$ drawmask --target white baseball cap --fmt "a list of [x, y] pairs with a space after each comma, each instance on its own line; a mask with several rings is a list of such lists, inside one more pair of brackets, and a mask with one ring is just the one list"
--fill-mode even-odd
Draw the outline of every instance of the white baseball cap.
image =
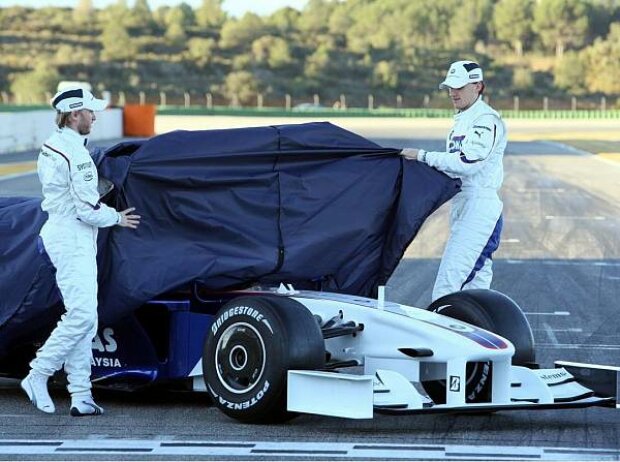
[[103, 111], [108, 105], [108, 101], [95, 98], [89, 90], [78, 87], [68, 87], [56, 93], [50, 102], [53, 108], [62, 113], [67, 112], [76, 111], [84, 109], [95, 111]]
[[452, 63], [447, 73], [445, 80], [439, 85], [439, 89], [451, 88], [456, 89], [461, 88], [470, 83], [480, 82], [483, 81], [483, 73], [480, 65], [474, 62], [465, 60], [463, 61], [459, 61]]

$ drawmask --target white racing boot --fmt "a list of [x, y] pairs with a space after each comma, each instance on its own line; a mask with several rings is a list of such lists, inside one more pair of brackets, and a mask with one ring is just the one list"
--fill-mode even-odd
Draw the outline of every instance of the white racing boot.
[[91, 395], [78, 395], [76, 396], [72, 396], [71, 402], [70, 415], [75, 417], [88, 416], [93, 416], [102, 415], [104, 412], [103, 408], [97, 405], [94, 401]]
[[45, 413], [51, 414], [55, 412], [55, 406], [48, 392], [47, 385], [49, 377], [45, 375], [32, 370], [31, 370], [27, 377], [21, 381], [21, 387], [26, 393], [32, 404], [38, 409]]

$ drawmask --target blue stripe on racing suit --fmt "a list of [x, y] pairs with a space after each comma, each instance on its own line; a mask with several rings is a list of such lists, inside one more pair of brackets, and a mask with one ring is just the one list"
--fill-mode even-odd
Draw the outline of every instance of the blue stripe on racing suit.
[[461, 287], [461, 291], [464, 286], [473, 280], [476, 274], [484, 265], [487, 259], [492, 259], [492, 254], [499, 246], [501, 233], [503, 225], [503, 215], [500, 216], [490, 237], [475, 264], [471, 272]]

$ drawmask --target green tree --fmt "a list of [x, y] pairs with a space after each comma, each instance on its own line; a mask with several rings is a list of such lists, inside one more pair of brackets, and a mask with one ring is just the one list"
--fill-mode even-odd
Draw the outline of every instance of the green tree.
[[137, 52], [137, 45], [130, 37], [125, 26], [121, 22], [113, 21], [105, 25], [102, 35], [102, 41], [103, 49], [101, 54], [103, 59], [110, 60], [130, 60], [135, 59]]
[[235, 55], [232, 60], [232, 64], [231, 69], [234, 71], [242, 71], [247, 70], [252, 68], [252, 55], [244, 53], [240, 53]]
[[514, 69], [513, 73], [512, 82], [512, 87], [516, 90], [526, 91], [531, 90], [534, 86], [534, 77], [531, 70], [525, 67], [519, 67]]
[[102, 21], [104, 25], [113, 22], [119, 23], [124, 26], [128, 26], [130, 22], [131, 18], [130, 10], [127, 6], [126, 0], [117, 0], [116, 4], [113, 4], [102, 10], [100, 16]]
[[342, 18], [343, 13], [341, 9], [342, 5], [334, 10], [328, 23], [331, 32], [333, 27], [347, 27], [344, 30], [347, 40], [347, 48], [352, 52], [365, 54], [374, 49], [381, 49], [385, 50], [390, 48], [392, 44], [392, 35], [389, 30], [389, 26], [391, 10], [389, 2], [358, 3], [352, 3], [347, 12], [352, 21], [350, 25], [346, 26], [346, 19]]
[[188, 47], [187, 56], [199, 66], [204, 67], [212, 61], [214, 53], [217, 47], [216, 41], [211, 38], [193, 38], [188, 41]]
[[397, 88], [399, 82], [398, 67], [395, 63], [386, 61], [380, 61], [374, 66], [373, 75], [373, 85], [376, 87], [391, 89]]
[[11, 91], [17, 98], [19, 102], [34, 103], [40, 102], [45, 100], [44, 96], [46, 92], [53, 93], [58, 84], [60, 77], [56, 69], [47, 62], [41, 60], [32, 71], [20, 73], [14, 76], [10, 87]]
[[153, 14], [149, 5], [148, 0], [135, 0], [135, 3], [132, 9], [130, 14], [131, 20], [130, 22], [132, 27], [149, 30], [153, 28], [154, 22]]
[[184, 5], [180, 5], [170, 9], [167, 13], [165, 18], [166, 24], [166, 29], [165, 36], [169, 43], [173, 45], [179, 46], [185, 42], [187, 38], [186, 31], [186, 27], [192, 23], [193, 19], [193, 12], [190, 16], [182, 6]]
[[[447, 32], [452, 27], [453, 17], [458, 8], [454, 8], [447, 3], [433, 0], [420, 0], [411, 2], [400, 0], [401, 13], [393, 16], [392, 29], [398, 31], [403, 47], [410, 49], [438, 49], [450, 47], [451, 38]], [[399, 3], [394, 1], [395, 6]]]
[[151, 13], [154, 21], [156, 25], [163, 29], [167, 28], [166, 17], [171, 8], [168, 6], [161, 6]]
[[597, 38], [603, 37], [608, 35], [612, 23], [620, 21], [620, 2], [617, 0], [590, 0], [588, 3], [589, 7], [590, 31], [589, 42], [591, 43]]
[[556, 57], [561, 57], [567, 47], [578, 47], [584, 44], [588, 33], [589, 27], [588, 4], [582, 0], [538, 0], [534, 12], [533, 30], [537, 33], [543, 45], [548, 48], [555, 48]]
[[249, 46], [255, 40], [264, 34], [266, 29], [263, 20], [257, 15], [253, 13], [247, 13], [240, 19], [232, 19], [225, 22], [221, 30], [220, 47], [224, 49], [229, 49], [238, 47]]
[[575, 51], [567, 51], [556, 63], [554, 69], [554, 83], [557, 87], [568, 91], [573, 94], [578, 95], [586, 93], [586, 76], [587, 66], [585, 56]]
[[289, 7], [280, 8], [267, 18], [267, 24], [276, 29], [283, 35], [293, 34], [297, 29], [297, 25], [301, 13], [296, 9]]
[[58, 65], [70, 65], [81, 64], [85, 66], [92, 66], [96, 64], [97, 58], [96, 52], [92, 49], [81, 47], [77, 47], [67, 44], [63, 44], [58, 47], [53, 59], [53, 62]]
[[247, 104], [253, 101], [256, 96], [258, 88], [258, 83], [253, 74], [247, 71], [236, 71], [227, 75], [224, 85], [224, 93], [236, 106], [236, 103]]
[[169, 43], [176, 46], [180, 46], [186, 41], [187, 37], [183, 24], [178, 22], [171, 22], [168, 26], [166, 30], [165, 37]]
[[201, 5], [196, 12], [196, 20], [198, 25], [204, 28], [220, 28], [226, 20], [226, 15], [222, 8], [222, 0], [203, 0]]
[[145, 17], [149, 19], [152, 15], [151, 9], [148, 0], [135, 0], [134, 6], [132, 10], [132, 14], [136, 15], [140, 15]]
[[13, 6], [15, 7], [0, 8], [0, 29], [4, 31], [7, 30], [15, 30], [24, 27], [29, 18], [31, 10], [25, 7]]
[[531, 36], [532, 32], [531, 27], [532, 27], [534, 0], [500, 0], [495, 7], [493, 15], [493, 24], [496, 37], [502, 41], [511, 44], [517, 55], [522, 57], [524, 45]]
[[279, 68], [291, 64], [292, 59], [289, 47], [287, 41], [279, 37], [269, 36], [264, 36], [259, 38], [252, 43], [252, 53], [256, 62], [261, 63], [265, 63], [272, 68]]
[[185, 31], [187, 27], [194, 25], [196, 20], [194, 12], [192, 8], [186, 3], [180, 3], [182, 4], [173, 7], [168, 10], [165, 16], [165, 23], [167, 27], [173, 24], [180, 25]]
[[73, 11], [73, 20], [79, 24], [90, 24], [94, 19], [94, 9], [92, 0], [79, 0]]
[[304, 74], [305, 75], [313, 79], [320, 79], [321, 76], [325, 74], [331, 62], [329, 48], [324, 45], [318, 47], [315, 51], [306, 58]]
[[298, 20], [298, 28], [303, 32], [312, 34], [321, 33], [325, 33], [327, 30], [329, 19], [332, 11], [336, 6], [335, 2], [324, 0], [309, 0], [302, 12]]
[[473, 48], [477, 41], [486, 41], [489, 35], [488, 24], [492, 22], [493, 8], [492, 0], [470, 0], [463, 2], [456, 0], [444, 0], [446, 8], [450, 9], [452, 13], [449, 30], [449, 44], [451, 48], [462, 50]]
[[333, 10], [328, 22], [328, 30], [330, 34], [339, 35], [345, 35], [352, 26], [354, 22], [351, 11], [353, 4], [352, 2], [344, 2], [342, 3], [338, 3]]
[[620, 94], [620, 80], [618, 77], [620, 74], [620, 23], [616, 23], [611, 25], [609, 33], [605, 39], [597, 39], [593, 45], [584, 50], [586, 62], [586, 81], [587, 89], [591, 92], [599, 92], [609, 95], [616, 95]]

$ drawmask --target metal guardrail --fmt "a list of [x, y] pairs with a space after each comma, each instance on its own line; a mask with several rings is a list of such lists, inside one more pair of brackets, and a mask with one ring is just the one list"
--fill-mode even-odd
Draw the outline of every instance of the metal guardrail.
[[[248, 116], [305, 117], [380, 117], [393, 118], [397, 117], [416, 118], [451, 118], [454, 114], [453, 109], [436, 109], [426, 108], [404, 109], [379, 109], [371, 110], [359, 108], [308, 110], [287, 110], [280, 108], [241, 108], [219, 107], [208, 108], [200, 107], [167, 106], [163, 108], [159, 107], [156, 114], [167, 115], [209, 115]], [[620, 110], [601, 110], [525, 110], [519, 111], [509, 110], [499, 111], [504, 118], [536, 119], [620, 119]]]
[[[265, 116], [286, 117], [380, 117], [391, 118], [401, 117], [410, 118], [451, 118], [455, 112], [451, 109], [423, 108], [378, 108], [370, 110], [365, 108], [358, 108], [334, 109], [330, 108], [310, 109], [291, 109], [267, 107], [257, 108], [242, 107], [216, 106], [209, 108], [202, 106], [168, 106], [157, 106], [157, 114], [186, 116], [199, 115], [236, 116], [247, 117]], [[596, 110], [578, 110], [499, 110], [503, 117], [511, 119], [620, 119], [620, 109]], [[18, 105], [0, 104], [0, 112], [19, 112], [35, 110], [52, 110], [46, 105]]]

